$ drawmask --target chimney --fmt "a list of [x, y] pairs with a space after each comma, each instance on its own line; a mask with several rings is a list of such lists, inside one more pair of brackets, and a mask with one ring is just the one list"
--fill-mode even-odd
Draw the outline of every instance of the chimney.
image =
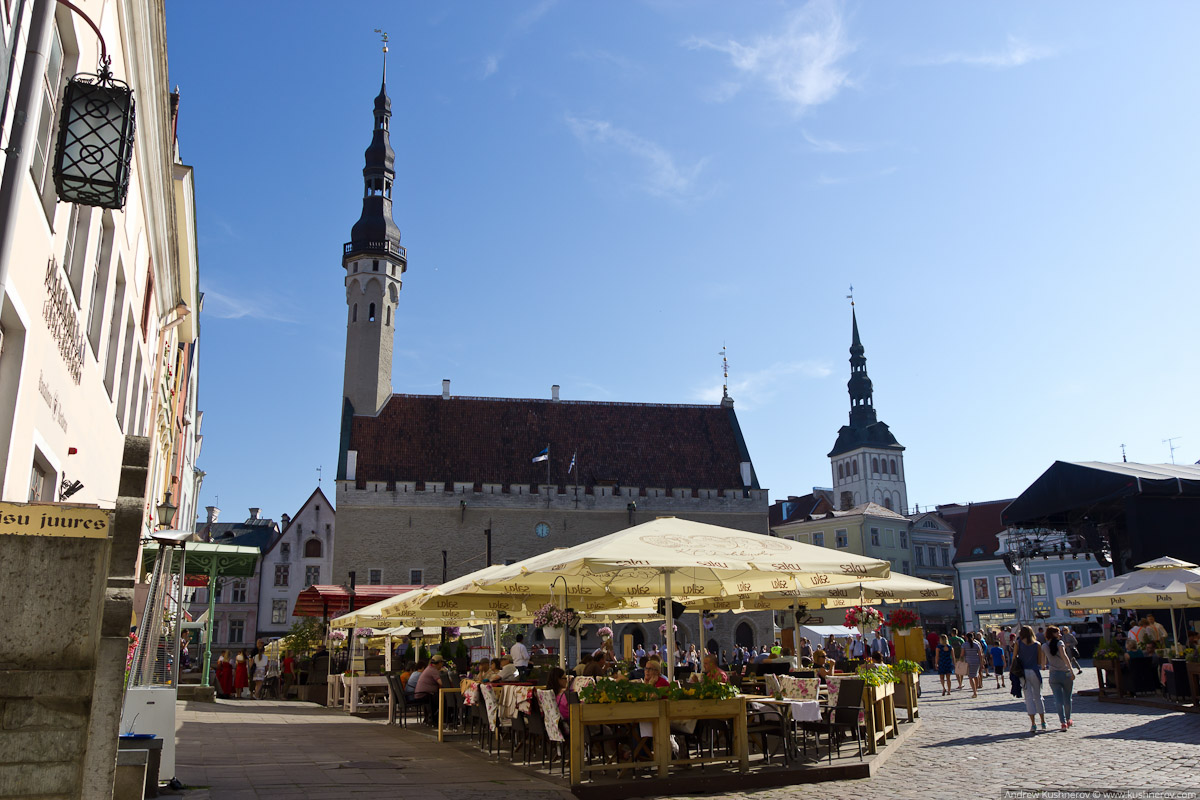
[[249, 510], [250, 516], [250, 520], [258, 520], [260, 517], [261, 508], [251, 507]]
[[220, 510], [217, 506], [206, 506], [207, 518], [207, 524], [212, 524], [218, 521]]
[[281, 529], [285, 529], [288, 525], [290, 521], [290, 515], [284, 512], [281, 516]]
[[556, 384], [551, 386], [552, 396], [552, 401], [558, 402], [560, 399], [559, 392], [560, 394], [560, 386]]
[[442, 399], [450, 399], [450, 379], [442, 379]]

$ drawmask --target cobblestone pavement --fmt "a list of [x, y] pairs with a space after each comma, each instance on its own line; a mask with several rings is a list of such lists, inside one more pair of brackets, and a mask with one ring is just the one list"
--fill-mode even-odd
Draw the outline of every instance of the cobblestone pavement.
[[[805, 795], [826, 800], [844, 800], [883, 797], [893, 800], [932, 800], [936, 798], [997, 798], [1003, 788], [1059, 789], [1078, 788], [1200, 788], [1200, 714], [1170, 712], [1099, 702], [1095, 697], [1074, 698], [1072, 712], [1074, 727], [1060, 733], [1057, 713], [1046, 686], [1047, 733], [1030, 734], [1023, 700], [1012, 697], [1009, 688], [996, 689], [994, 678], [986, 679], [978, 699], [972, 699], [969, 688], [941, 697], [936, 674], [922, 677], [921, 726], [897, 752], [892, 753], [873, 779], [836, 782], [718, 795], [708, 797], [777, 800]], [[1075, 683], [1077, 691], [1096, 688], [1096, 670], [1087, 668]]]
[[[826, 800], [884, 797], [897, 800], [1000, 796], [1001, 788], [1200, 788], [1200, 714], [1172, 713], [1075, 698], [1075, 727], [1060, 733], [1052, 699], [1046, 696], [1048, 732], [1030, 735], [1023, 703], [988, 679], [978, 699], [971, 699], [969, 690], [956, 691], [948, 698], [940, 696], [935, 675], [922, 678], [921, 727], [888, 757], [874, 778], [715, 795], [709, 797], [767, 800], [810, 796]], [[556, 786], [488, 760], [464, 744], [440, 745], [432, 738], [308, 704], [267, 701], [221, 701], [216, 704], [179, 704], [177, 777], [194, 788], [183, 793], [187, 800], [258, 798], [402, 797], [406, 800], [564, 800], [572, 795]], [[1095, 688], [1095, 671], [1089, 669], [1076, 682], [1077, 689]]]

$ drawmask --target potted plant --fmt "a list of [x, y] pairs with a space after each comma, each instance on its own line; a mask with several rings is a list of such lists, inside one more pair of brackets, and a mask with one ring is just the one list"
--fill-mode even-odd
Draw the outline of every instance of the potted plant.
[[844, 624], [848, 627], [856, 627], [862, 632], [875, 629], [882, 623], [882, 616], [879, 611], [869, 606], [851, 606], [846, 612]]
[[549, 640], [556, 640], [560, 638], [563, 632], [563, 628], [573, 628], [579, 623], [579, 615], [569, 609], [561, 609], [552, 603], [546, 603], [533, 614], [533, 626], [542, 628], [543, 636]]
[[611, 627], [603, 626], [597, 630], [597, 633], [602, 642], [611, 640], [613, 633]]
[[919, 677], [923, 670], [920, 664], [914, 661], [901, 659], [893, 667], [897, 689], [897, 698], [899, 702], [909, 709], [911, 718], [912, 712], [917, 706], [918, 698]]
[[909, 609], [903, 608], [896, 608], [890, 614], [885, 624], [894, 631], [902, 632], [907, 631], [919, 624], [919, 617], [917, 613]]

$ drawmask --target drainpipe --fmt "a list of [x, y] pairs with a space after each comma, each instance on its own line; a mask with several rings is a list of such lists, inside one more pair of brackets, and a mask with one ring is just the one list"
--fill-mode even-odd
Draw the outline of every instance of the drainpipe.
[[24, 64], [14, 112], [3, 176], [0, 186], [0, 302], [4, 297], [19, 209], [17, 200], [26, 174], [29, 168], [35, 133], [37, 113], [40, 107], [40, 88], [51, 43], [56, 0], [35, 0]]

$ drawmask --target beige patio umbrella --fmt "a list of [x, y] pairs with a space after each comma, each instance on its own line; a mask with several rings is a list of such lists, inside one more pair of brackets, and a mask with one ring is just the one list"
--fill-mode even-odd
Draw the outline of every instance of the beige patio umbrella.
[[843, 585], [825, 588], [798, 589], [749, 595], [698, 599], [685, 603], [690, 608], [718, 611], [727, 610], [740, 611], [783, 610], [798, 602], [815, 601], [822, 602], [825, 608], [849, 607], [855, 605], [874, 605], [884, 602], [904, 603], [954, 599], [953, 587], [900, 573], [892, 573], [888, 578], [867, 582], [851, 587]]
[[[552, 551], [510, 566], [477, 582], [478, 591], [505, 594], [553, 593], [561, 581], [563, 605], [576, 605], [586, 598], [608, 594], [641, 606], [657, 597], [672, 600], [831, 586], [885, 578], [891, 573], [889, 562], [778, 538], [673, 518], [660, 518], [568, 549]], [[667, 651], [674, 653], [674, 619], [666, 619]], [[673, 679], [674, 659], [667, 659], [669, 678]]]
[[1178, 652], [1179, 645], [1174, 610], [1200, 606], [1200, 568], [1195, 564], [1166, 556], [1140, 564], [1132, 571], [1059, 597], [1056, 602], [1058, 608], [1066, 610], [1105, 610], [1117, 608], [1166, 608], [1171, 616], [1173, 638]]

